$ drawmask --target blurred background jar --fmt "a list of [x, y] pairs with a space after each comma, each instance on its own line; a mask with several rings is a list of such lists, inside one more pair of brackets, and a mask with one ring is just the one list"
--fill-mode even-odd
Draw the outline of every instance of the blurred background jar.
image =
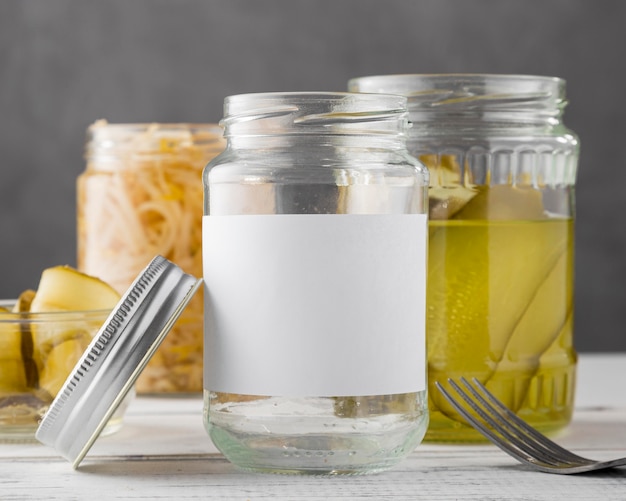
[[559, 430], [570, 421], [573, 408], [576, 356], [573, 345], [574, 189], [579, 149], [578, 139], [561, 121], [566, 102], [564, 80], [538, 76], [445, 74], [441, 75], [394, 75], [357, 78], [348, 83], [351, 91], [400, 94], [408, 97], [411, 128], [407, 149], [430, 168], [429, 205], [429, 253], [427, 337], [431, 420], [426, 439], [443, 441], [480, 440], [479, 435], [468, 427], [434, 387], [435, 381], [445, 382], [448, 377], [476, 377], [527, 421], [545, 432]]
[[[202, 171], [205, 165], [223, 149], [222, 128], [213, 124], [111, 124], [99, 120], [89, 127], [86, 148], [86, 171], [78, 177], [78, 266], [82, 271], [98, 277], [112, 285], [118, 292], [123, 293], [142, 269], [159, 253], [194, 276], [202, 276], [201, 229], [203, 209]], [[140, 376], [135, 387], [138, 393], [202, 392], [203, 304], [202, 294], [197, 294]]]

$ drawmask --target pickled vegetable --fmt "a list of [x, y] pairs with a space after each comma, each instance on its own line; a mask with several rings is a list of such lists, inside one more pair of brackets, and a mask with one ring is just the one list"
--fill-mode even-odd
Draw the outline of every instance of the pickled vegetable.
[[58, 266], [43, 271], [37, 291], [25, 290], [13, 305], [0, 310], [0, 439], [32, 438], [34, 429], [72, 370], [111, 310], [119, 300], [119, 295], [106, 283], [66, 266]]
[[[571, 252], [563, 252], [550, 272], [538, 289], [526, 311], [518, 323], [509, 339], [505, 350], [493, 374], [485, 384], [489, 390], [499, 395], [509, 408], [517, 410], [521, 407], [526, 396], [532, 378], [538, 370], [541, 356], [554, 342], [564, 328], [568, 327], [573, 308], [572, 277], [568, 271], [571, 267]], [[516, 380], [516, 391], [508, 391], [511, 379]]]
[[460, 210], [476, 195], [477, 191], [464, 185], [460, 166], [456, 155], [424, 155], [419, 158], [428, 166], [430, 173], [430, 185], [428, 194], [429, 202], [429, 220], [444, 220], [452, 218]]
[[119, 300], [120, 296], [111, 286], [99, 279], [81, 272], [68, 266], [56, 266], [43, 271], [38, 288], [30, 307], [30, 312], [75, 311], [84, 311], [104, 309], [112, 309]]
[[14, 306], [12, 310], [15, 313], [19, 313], [26, 312], [30, 311], [32, 302], [36, 293], [34, 290], [28, 289], [20, 294], [17, 301]]
[[[118, 303], [120, 296], [111, 286], [99, 279], [80, 272], [68, 266], [56, 266], [43, 271], [37, 291], [31, 303], [31, 312], [110, 310]], [[40, 375], [40, 386], [44, 377], [44, 383], [58, 390], [57, 384], [50, 384], [52, 369], [48, 366], [49, 362], [58, 366], [58, 360], [49, 360], [50, 356], [58, 346], [72, 340], [83, 339], [82, 345], [86, 348], [93, 334], [99, 326], [86, 318], [83, 322], [75, 321], [64, 327], [62, 323], [33, 323], [31, 327], [34, 349], [34, 356]], [[73, 356], [68, 358], [66, 364], [71, 370], [84, 349]], [[69, 372], [66, 366], [62, 366], [66, 377]], [[51, 395], [57, 395], [55, 390]]]
[[[109, 283], [120, 293], [126, 290], [140, 271], [158, 254], [177, 264], [186, 272], [196, 276], [202, 276], [202, 257], [201, 253], [203, 204], [202, 171], [208, 161], [224, 149], [220, 129], [215, 126], [187, 126], [172, 124], [146, 124], [145, 128], [110, 124], [100, 120], [89, 128], [95, 143], [100, 137], [107, 141], [106, 154], [89, 156], [87, 170], [78, 180], [78, 263], [80, 269]], [[139, 377], [136, 387], [142, 393], [178, 392], [198, 392], [202, 391], [203, 300], [201, 292], [194, 297]]]
[[73, 337], [53, 346], [48, 353], [44, 362], [39, 381], [40, 388], [44, 389], [51, 395], [56, 395], [61, 388], [76, 363], [81, 357], [91, 341], [91, 334], [87, 331], [77, 331]]
[[[37, 387], [38, 377], [38, 371], [36, 363], [34, 359], [34, 349], [32, 335], [29, 322], [24, 321], [19, 323], [21, 335], [21, 349], [22, 361], [26, 378], [26, 387], [33, 388]], [[28, 289], [20, 294], [12, 310], [13, 313], [26, 313], [30, 311], [32, 302], [36, 293], [34, 290]]]
[[7, 322], [13, 315], [9, 312], [5, 310], [0, 312], [0, 395], [26, 391], [26, 375], [22, 358], [21, 345], [21, 332], [18, 324]]
[[[523, 411], [528, 391], [539, 368], [542, 356], [567, 326], [572, 308], [573, 231], [571, 219], [546, 217], [540, 192], [532, 189], [503, 186], [476, 187], [474, 196], [448, 220], [430, 220], [429, 264], [427, 298], [427, 332], [431, 410], [431, 430], [446, 426], [446, 418], [464, 423], [433, 385], [435, 381], [444, 382], [449, 378], [477, 378], [514, 410]], [[552, 369], [566, 371], [569, 366], [568, 362]]]

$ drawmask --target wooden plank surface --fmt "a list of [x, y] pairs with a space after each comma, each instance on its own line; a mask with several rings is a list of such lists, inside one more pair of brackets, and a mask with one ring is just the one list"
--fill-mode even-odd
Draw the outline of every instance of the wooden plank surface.
[[[130, 406], [123, 429], [113, 436], [100, 437], [77, 472], [51, 449], [38, 444], [0, 444], [0, 500], [46, 499], [51, 500], [121, 499], [131, 500], [188, 499], [254, 500], [285, 499], [302, 501], [328, 499], [349, 500], [517, 500], [626, 500], [626, 468], [590, 475], [562, 476], [531, 472], [491, 445], [447, 445], [423, 444], [407, 459], [391, 471], [371, 476], [331, 477], [268, 475], [244, 472], [231, 465], [216, 451], [203, 428], [201, 414], [201, 399], [137, 398]], [[619, 381], [626, 379], [626, 354], [582, 356], [580, 365], [577, 407], [573, 422], [557, 439], [562, 444], [584, 455], [599, 459], [626, 456], [626, 392], [621, 391]]]

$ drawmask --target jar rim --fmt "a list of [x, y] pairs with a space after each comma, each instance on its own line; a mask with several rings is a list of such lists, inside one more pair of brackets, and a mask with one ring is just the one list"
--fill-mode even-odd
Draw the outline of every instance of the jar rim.
[[113, 308], [105, 309], [73, 310], [55, 310], [35, 312], [15, 312], [11, 309], [18, 299], [0, 299], [0, 306], [10, 310], [2, 313], [0, 320], [0, 324], [20, 322], [26, 322], [61, 321], [67, 322], [74, 321], [86, 321], [94, 319], [106, 319], [111, 312]]
[[[299, 106], [329, 105], [334, 107], [329, 111], [359, 113], [389, 111], [406, 111], [407, 97], [397, 94], [387, 93], [327, 92], [301, 91], [303, 92], [274, 92], [239, 94], [227, 96], [224, 101], [224, 117], [227, 121], [232, 116], [242, 117], [247, 115], [254, 116], [265, 111], [286, 112], [286, 113], [298, 111]], [[219, 123], [223, 124], [224, 120]]]
[[401, 74], [364, 76], [351, 79], [348, 83], [348, 88], [352, 91], [391, 93], [398, 93], [407, 97], [409, 110], [436, 110], [484, 108], [488, 107], [500, 110], [511, 109], [554, 109], [559, 113], [567, 103], [565, 96], [565, 80], [559, 77], [515, 74], [441, 73], [439, 74]]
[[224, 117], [220, 123], [225, 129], [225, 136], [230, 138], [234, 135], [315, 134], [359, 134], [376, 132], [386, 134], [396, 134], [405, 130], [407, 119], [407, 97], [397, 94], [339, 92], [269, 92], [265, 93], [238, 94], [226, 97], [224, 103]]
[[139, 123], [110, 123], [105, 120], [99, 120], [87, 127], [87, 141], [85, 155], [87, 159], [94, 154], [102, 154], [106, 152], [127, 152], [163, 155], [178, 151], [179, 148], [222, 148], [224, 129], [217, 123], [186, 123], [182, 122], [166, 123], [153, 122]]
[[139, 133], [145, 133], [153, 131], [171, 132], [182, 131], [203, 131], [214, 132], [217, 134], [222, 134], [222, 127], [217, 123], [183, 122], [145, 122], [111, 123], [104, 119], [100, 119], [88, 126], [87, 130], [89, 135], [95, 139], [108, 139], [121, 138]]
[[295, 101], [302, 100], [308, 102], [327, 102], [348, 99], [352, 99], [362, 101], [368, 101], [372, 103], [382, 100], [387, 100], [391, 103], [396, 102], [404, 102], [403, 96], [391, 93], [367, 93], [344, 91], [290, 91], [282, 92], [271, 92], [246, 93], [230, 95], [225, 98], [225, 102], [236, 102], [241, 100], [252, 101], [272, 101], [280, 99]]
[[367, 75], [351, 78], [348, 82], [355, 82], [363, 80], [375, 79], [384, 80], [415, 80], [419, 79], [429, 81], [444, 79], [486, 80], [503, 81], [540, 81], [565, 82], [564, 78], [553, 76], [543, 75], [508, 73], [467, 73], [459, 72], [457, 73], [404, 73], [376, 75]]

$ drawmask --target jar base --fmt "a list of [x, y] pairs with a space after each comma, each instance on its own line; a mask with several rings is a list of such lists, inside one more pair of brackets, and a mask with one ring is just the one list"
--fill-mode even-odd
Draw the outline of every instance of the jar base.
[[[27, 409], [23, 406], [17, 409], [8, 407], [4, 408], [0, 407], [0, 443], [39, 443], [35, 435], [40, 424], [42, 418], [48, 410], [48, 405], [38, 409]], [[123, 426], [123, 420], [127, 407], [135, 396], [134, 387], [122, 401], [108, 421], [99, 436], [107, 436], [117, 433]]]
[[263, 397], [210, 407], [210, 392], [205, 392], [205, 422], [212, 441], [228, 460], [242, 469], [265, 473], [319, 475], [359, 475], [380, 472], [391, 468], [414, 450], [424, 437], [428, 424], [428, 418], [425, 391], [414, 395], [414, 406], [412, 412], [406, 412], [346, 417], [337, 412], [336, 401], [331, 397], [292, 399], [276, 397]]
[[[7, 424], [0, 421], [0, 443], [39, 443], [35, 436], [39, 423], [34, 421], [29, 424]], [[99, 436], [107, 436], [117, 433], [123, 426], [123, 415], [119, 413], [115, 413], [110, 419]]]
[[340, 439], [332, 435], [269, 436], [256, 434], [238, 434], [222, 428], [211, 426], [210, 436], [217, 448], [221, 450], [227, 459], [240, 468], [251, 471], [277, 474], [322, 475], [360, 475], [377, 473], [390, 469], [410, 453], [422, 440], [426, 426], [414, 432], [408, 441], [405, 433], [389, 437], [357, 436]]

